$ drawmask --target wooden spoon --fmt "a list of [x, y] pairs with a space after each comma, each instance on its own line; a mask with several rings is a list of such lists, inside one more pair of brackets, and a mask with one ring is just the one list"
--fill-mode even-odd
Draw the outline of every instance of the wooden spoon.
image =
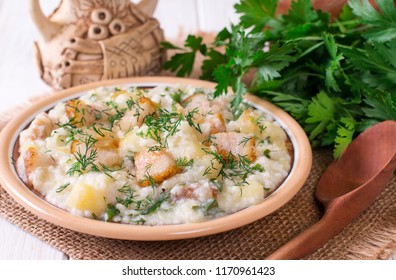
[[324, 206], [325, 212], [321, 220], [268, 256], [267, 259], [300, 259], [314, 252], [321, 247], [329, 240], [336, 235], [354, 219], [370, 206], [391, 178], [396, 167], [396, 121], [385, 121], [371, 127], [357, 137], [347, 148], [341, 157], [330, 165], [321, 177], [316, 189], [316, 197]]

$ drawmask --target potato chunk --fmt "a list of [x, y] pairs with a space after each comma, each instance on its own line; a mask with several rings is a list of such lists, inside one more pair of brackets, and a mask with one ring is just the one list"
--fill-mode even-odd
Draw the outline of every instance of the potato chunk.
[[83, 211], [89, 211], [97, 216], [100, 216], [106, 208], [107, 204], [105, 198], [105, 192], [101, 189], [97, 189], [90, 185], [84, 183], [80, 183], [73, 186], [72, 190], [68, 199], [68, 205], [69, 207]]
[[163, 150], [158, 151], [151, 151], [153, 152], [144, 151], [137, 153], [135, 157], [136, 172], [136, 176], [139, 185], [143, 187], [151, 185], [153, 180], [156, 183], [160, 183], [179, 172], [178, 168], [175, 161], [170, 154]]

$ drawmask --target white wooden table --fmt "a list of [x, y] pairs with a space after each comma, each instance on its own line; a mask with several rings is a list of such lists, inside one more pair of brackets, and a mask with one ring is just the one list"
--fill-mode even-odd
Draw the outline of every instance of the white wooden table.
[[[29, 17], [27, 1], [5, 0], [0, 0], [0, 108], [1, 112], [27, 101], [31, 97], [51, 90], [40, 80], [33, 53], [33, 41], [39, 37], [38, 33]], [[159, 0], [154, 16], [158, 18], [165, 33], [166, 38], [174, 38], [200, 30], [209, 32], [219, 30], [232, 21], [236, 21], [237, 17], [234, 13], [233, 5], [237, 0]], [[0, 259], [69, 259], [63, 253], [48, 245], [5, 220], [0, 217]], [[48, 14], [57, 6], [60, 1], [50, 0], [40, 0], [43, 11]]]

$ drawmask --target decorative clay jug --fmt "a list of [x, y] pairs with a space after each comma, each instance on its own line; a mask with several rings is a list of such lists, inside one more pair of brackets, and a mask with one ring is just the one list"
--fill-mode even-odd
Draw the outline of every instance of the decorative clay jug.
[[160, 42], [164, 40], [163, 32], [157, 20], [151, 17], [157, 4], [157, 0], [142, 0], [137, 6], [129, 0], [62, 0], [59, 6], [50, 16], [46, 17], [41, 10], [39, 0], [29, 0], [31, 16], [42, 37], [35, 45], [36, 55], [41, 77], [46, 83], [56, 89], [63, 89], [78, 85], [101, 80], [153, 74], [158, 73], [165, 58], [165, 54], [160, 47]]

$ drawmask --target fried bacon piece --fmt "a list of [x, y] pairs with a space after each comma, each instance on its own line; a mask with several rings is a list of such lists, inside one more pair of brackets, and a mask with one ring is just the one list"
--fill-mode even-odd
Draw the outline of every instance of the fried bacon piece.
[[27, 184], [32, 185], [32, 183], [30, 177], [31, 174], [36, 168], [41, 167], [45, 167], [45, 168], [55, 164], [55, 160], [49, 154], [43, 153], [39, 153], [36, 148], [32, 147], [29, 147], [22, 155], [23, 163], [22, 170], [18, 170], [22, 175], [23, 179]]
[[32, 140], [40, 139], [44, 139], [50, 136], [55, 127], [53, 123], [46, 112], [42, 112], [33, 120], [29, 127], [26, 131], [26, 136]]
[[143, 187], [149, 186], [154, 183], [160, 183], [168, 178], [173, 176], [181, 170], [177, 166], [175, 161], [170, 154], [163, 150], [159, 151], [144, 151], [137, 153], [135, 157], [136, 173], [136, 177], [140, 186]]

